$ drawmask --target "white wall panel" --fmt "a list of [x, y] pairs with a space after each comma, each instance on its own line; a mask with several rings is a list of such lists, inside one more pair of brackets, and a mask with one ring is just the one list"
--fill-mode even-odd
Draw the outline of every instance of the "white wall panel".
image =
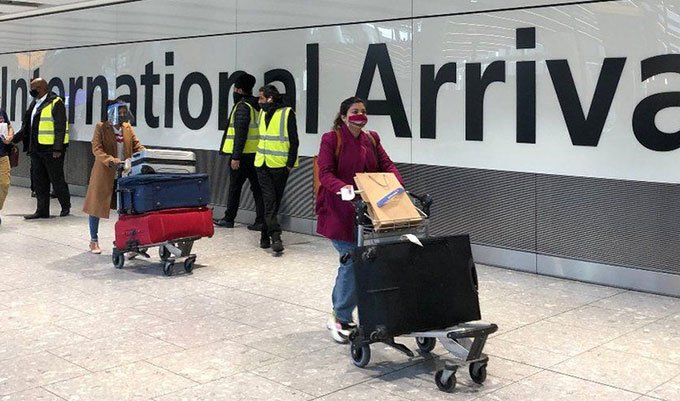
[[341, 1], [329, 0], [290, 0], [286, 1], [274, 0], [239, 0], [238, 5], [237, 23], [239, 31], [248, 31], [331, 24], [399, 18], [411, 18], [411, 0], [374, 0], [370, 1], [352, 0]]
[[139, 2], [115, 6], [119, 21], [117, 28], [117, 40], [121, 42], [158, 39], [234, 32], [236, 28], [236, 0], [207, 0], [197, 1], [175, 0], [145, 0]]
[[556, 4], [573, 3], [583, 2], [580, 0], [486, 0], [413, 0], [413, 15], [416, 17], [428, 15], [434, 15], [452, 13], [474, 12], [501, 9], [537, 6], [543, 6]]
[[66, 13], [62, 13], [28, 18], [23, 20], [19, 20], [30, 24], [31, 32], [31, 41], [24, 49], [33, 50], [50, 49], [106, 43], [110, 43], [116, 41], [116, 27], [118, 14], [114, 7], [100, 7], [102, 8], [80, 10]]

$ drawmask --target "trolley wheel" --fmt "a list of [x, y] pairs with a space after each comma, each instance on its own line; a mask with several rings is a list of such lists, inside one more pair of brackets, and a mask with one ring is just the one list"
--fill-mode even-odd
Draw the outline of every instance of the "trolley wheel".
[[486, 379], [487, 375], [487, 362], [477, 362], [469, 365], [469, 370], [470, 376], [475, 383], [479, 384], [483, 384]]
[[418, 347], [421, 352], [427, 354], [429, 353], [435, 348], [436, 344], [436, 338], [428, 337], [416, 337], [416, 342]]
[[447, 392], [452, 392], [456, 386], [456, 382], [455, 371], [453, 373], [445, 383], [442, 379], [444, 370], [440, 370], [435, 373], [434, 379], [437, 386], [440, 391]]
[[124, 253], [114, 250], [112, 256], [112, 262], [115, 268], [118, 269], [122, 269], [124, 265], [125, 261], [125, 257]]
[[186, 259], [185, 258], [184, 265], [185, 272], [190, 273], [192, 272], [194, 267], [195, 257], [191, 257]]
[[352, 360], [354, 365], [360, 368], [364, 368], [369, 363], [371, 356], [370, 346], [367, 344], [359, 345], [355, 342], [351, 342], [350, 352]]
[[170, 258], [171, 254], [171, 252], [163, 245], [159, 247], [159, 254], [160, 258], [162, 261], [166, 261]]
[[173, 274], [174, 262], [173, 260], [166, 260], [163, 266], [163, 272], [166, 276], [170, 276]]

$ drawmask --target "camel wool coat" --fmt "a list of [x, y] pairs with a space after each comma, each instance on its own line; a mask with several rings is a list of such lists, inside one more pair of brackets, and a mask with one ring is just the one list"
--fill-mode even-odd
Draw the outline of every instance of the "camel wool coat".
[[[92, 169], [83, 209], [86, 214], [102, 218], [109, 218], [110, 210], [116, 208], [116, 199], [114, 195], [114, 184], [116, 176], [116, 166], [114, 162], [117, 157], [117, 144], [113, 127], [109, 121], [97, 123], [91, 143], [92, 149], [95, 159]], [[131, 125], [127, 123], [122, 124], [124, 143], [124, 155], [126, 159], [131, 157], [133, 153], [143, 150], [144, 146], [138, 140]]]

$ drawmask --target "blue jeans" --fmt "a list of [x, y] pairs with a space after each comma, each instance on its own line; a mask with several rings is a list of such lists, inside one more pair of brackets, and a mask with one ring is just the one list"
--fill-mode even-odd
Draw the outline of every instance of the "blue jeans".
[[89, 226], [91, 241], [98, 241], [98, 230], [99, 226], [100, 218], [95, 216], [90, 215], [89, 218]]
[[[354, 269], [352, 260], [348, 258], [347, 262], [343, 263], [339, 266], [335, 284], [332, 294], [333, 309], [337, 319], [344, 323], [352, 322], [352, 313], [356, 305], [356, 289]], [[346, 254], [351, 252], [356, 248], [355, 244], [343, 241], [331, 240], [333, 245], [339, 253], [341, 257]]]

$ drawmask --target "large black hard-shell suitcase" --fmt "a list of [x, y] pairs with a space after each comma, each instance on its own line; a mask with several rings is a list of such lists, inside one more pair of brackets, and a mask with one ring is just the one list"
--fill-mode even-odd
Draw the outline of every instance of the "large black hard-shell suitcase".
[[148, 174], [123, 177], [118, 180], [118, 189], [120, 197], [119, 212], [126, 214], [139, 214], [157, 210], [180, 208], [196, 208], [206, 206], [210, 200], [208, 174]]
[[423, 239], [421, 247], [410, 242], [391, 243], [357, 248], [353, 255], [360, 326], [365, 334], [376, 340], [393, 337], [409, 333], [443, 329], [462, 323], [481, 319], [477, 288], [477, 278], [468, 235]]

